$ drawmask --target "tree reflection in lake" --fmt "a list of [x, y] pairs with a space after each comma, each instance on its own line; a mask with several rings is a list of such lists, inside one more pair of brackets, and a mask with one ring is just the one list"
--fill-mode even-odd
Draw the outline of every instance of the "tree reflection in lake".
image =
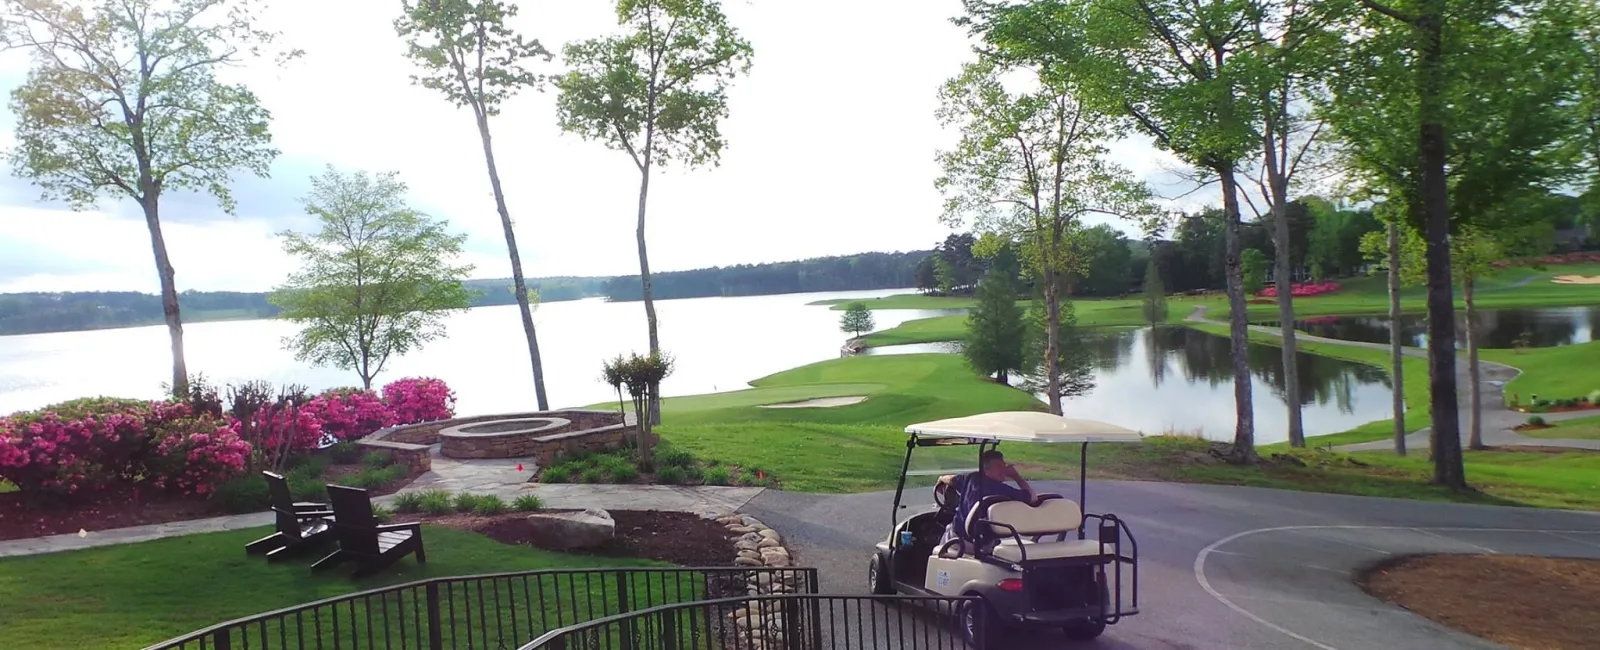
[[[1477, 331], [1479, 347], [1484, 348], [1514, 348], [1524, 341], [1528, 347], [1554, 347], [1589, 342], [1600, 336], [1600, 305], [1583, 307], [1479, 310]], [[1318, 336], [1342, 340], [1381, 343], [1389, 343], [1389, 318], [1381, 316], [1323, 316], [1296, 321], [1296, 329]], [[1401, 326], [1404, 345], [1419, 347], [1426, 346], [1426, 318], [1420, 314], [1401, 316]], [[1457, 312], [1457, 332], [1464, 332], [1464, 314]], [[1458, 340], [1456, 347], [1463, 350], [1466, 346]], [[1266, 322], [1266, 326], [1277, 327], [1277, 322]]]

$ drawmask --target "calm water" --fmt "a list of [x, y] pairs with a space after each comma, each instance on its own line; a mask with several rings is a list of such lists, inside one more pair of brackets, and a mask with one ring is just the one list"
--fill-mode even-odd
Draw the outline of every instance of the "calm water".
[[[847, 335], [837, 329], [841, 312], [806, 304], [820, 299], [885, 296], [908, 291], [896, 290], [659, 301], [657, 305], [662, 347], [677, 358], [677, 369], [662, 387], [666, 395], [684, 395], [742, 388], [752, 379], [836, 356]], [[110, 330], [0, 337], [0, 415], [89, 395], [159, 398], [162, 382], [170, 379], [170, 356], [165, 326]], [[450, 318], [447, 339], [434, 342], [418, 352], [392, 360], [375, 384], [414, 374], [442, 377], [458, 392], [458, 410], [474, 414], [535, 408], [527, 351], [515, 305], [472, 309]], [[642, 302], [610, 303], [596, 299], [542, 304], [535, 315], [551, 406], [579, 406], [615, 398], [610, 388], [599, 380], [602, 361], [618, 354], [647, 349]], [[281, 349], [280, 340], [295, 330], [287, 321], [262, 320], [187, 324], [185, 328], [188, 368], [220, 382], [256, 379], [303, 384], [318, 390], [357, 382], [354, 372], [308, 366]], [[886, 310], [874, 312], [877, 329], [887, 329], [907, 320], [942, 315], [942, 311]]]
[[[1483, 348], [1513, 348], [1521, 338], [1531, 347], [1553, 347], [1594, 341], [1600, 334], [1600, 305], [1583, 307], [1520, 309], [1478, 310], [1477, 326], [1478, 345]], [[1319, 336], [1344, 340], [1384, 343], [1390, 342], [1390, 319], [1385, 316], [1327, 316], [1296, 321], [1296, 329]], [[1421, 347], [1426, 345], [1426, 317], [1421, 314], [1401, 316], [1402, 337], [1405, 345]], [[1464, 312], [1457, 312], [1458, 348], [1464, 349]]]
[[[1201, 431], [1208, 439], [1231, 440], [1235, 422], [1231, 363], [1228, 339], [1184, 328], [1089, 330], [1081, 346], [1083, 363], [1091, 377], [1082, 393], [1062, 400], [1065, 415], [1109, 422], [1148, 433]], [[1392, 392], [1387, 374], [1375, 367], [1301, 353], [1298, 362], [1306, 435], [1340, 432], [1390, 415]], [[1251, 370], [1257, 440], [1262, 443], [1286, 440], [1287, 407], [1283, 395], [1283, 372], [1280, 349], [1261, 345], [1250, 345], [1247, 359]], [[903, 345], [872, 349], [873, 354], [886, 354], [955, 351], [951, 344]]]

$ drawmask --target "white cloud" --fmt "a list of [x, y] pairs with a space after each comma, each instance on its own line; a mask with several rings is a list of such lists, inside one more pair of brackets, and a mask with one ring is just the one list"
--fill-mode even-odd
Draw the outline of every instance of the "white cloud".
[[[731, 116], [722, 127], [730, 143], [719, 169], [662, 171], [652, 180], [648, 232], [653, 269], [669, 270], [877, 250], [906, 250], [930, 246], [947, 232], [937, 221], [940, 199], [933, 187], [935, 148], [951, 140], [934, 119], [937, 87], [971, 56], [965, 32], [947, 20], [961, 10], [956, 0], [725, 2], [730, 19], [756, 49], [752, 71], [731, 92]], [[391, 26], [398, 6], [389, 0], [348, 0], [336, 3], [277, 3], [265, 20], [307, 55], [282, 70], [261, 63], [238, 71], [274, 113], [273, 134], [284, 155], [271, 181], [241, 181], [239, 218], [215, 218], [195, 196], [165, 229], [181, 288], [259, 290], [274, 286], [292, 266], [270, 234], [284, 226], [310, 175], [324, 164], [375, 171], [394, 170], [411, 186], [413, 203], [469, 234], [470, 259], [481, 278], [507, 276], [503, 236], [489, 191], [479, 141], [470, 114], [409, 81], [413, 71]], [[558, 132], [551, 93], [530, 92], [512, 101], [492, 124], [495, 148], [527, 275], [627, 274], [638, 269], [632, 242], [638, 177], [626, 155]], [[129, 203], [102, 213], [73, 214], [40, 206], [0, 211], [0, 253], [23, 246], [82, 267], [39, 266], [36, 273], [0, 275], [0, 290], [155, 288], [146, 231]], [[555, 51], [564, 42], [606, 34], [615, 24], [610, 2], [527, 4], [516, 26]], [[1114, 156], [1139, 174], [1159, 176], [1162, 166], [1176, 163], [1141, 140], [1117, 145]], [[28, 61], [11, 54], [0, 60], [0, 82], [19, 83]]]

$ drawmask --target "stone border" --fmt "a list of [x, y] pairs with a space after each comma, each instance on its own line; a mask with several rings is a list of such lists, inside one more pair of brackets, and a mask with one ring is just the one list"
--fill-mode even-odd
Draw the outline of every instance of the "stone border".
[[[567, 432], [574, 425], [569, 419], [556, 417], [540, 417], [536, 418], [510, 418], [485, 422], [461, 424], [443, 428], [437, 433], [442, 456], [455, 459], [500, 458], [515, 458], [534, 456], [541, 441], [546, 436]], [[473, 427], [520, 423], [520, 428], [496, 432], [473, 433], [465, 430]]]
[[609, 411], [573, 409], [560, 411], [526, 412], [465, 417], [390, 427], [381, 429], [358, 440], [355, 444], [369, 448], [388, 451], [393, 462], [406, 465], [411, 476], [418, 476], [431, 470], [430, 446], [439, 443], [439, 432], [447, 428], [490, 421], [555, 417], [568, 420], [575, 426], [589, 428], [544, 436], [542, 440], [548, 443], [538, 456], [540, 463], [546, 464], [559, 451], [582, 449], [588, 434], [609, 433], [619, 440], [626, 436], [629, 430], [625, 414]]
[[[746, 515], [734, 514], [713, 519], [738, 537], [732, 538], [735, 543], [736, 553], [733, 563], [736, 567], [785, 569], [794, 567], [794, 559], [783, 543], [783, 536], [757, 519]], [[761, 649], [781, 644], [786, 628], [781, 602], [750, 601], [726, 615], [735, 633], [738, 647]], [[747, 596], [758, 596], [791, 593], [795, 591], [791, 575], [787, 579], [763, 573], [750, 576], [747, 580]]]

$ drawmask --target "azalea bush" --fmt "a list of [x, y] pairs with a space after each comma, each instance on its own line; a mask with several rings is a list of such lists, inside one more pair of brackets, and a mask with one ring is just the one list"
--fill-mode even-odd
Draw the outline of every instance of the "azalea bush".
[[383, 401], [394, 414], [394, 424], [410, 424], [448, 419], [454, 416], [455, 394], [442, 380], [434, 378], [404, 378], [390, 383], [383, 387]]
[[[1313, 296], [1335, 292], [1340, 289], [1340, 285], [1334, 281], [1324, 283], [1291, 284], [1291, 295], [1295, 297], [1302, 297]], [[1267, 287], [1261, 290], [1255, 295], [1266, 297], [1276, 297], [1276, 287]]]
[[0, 477], [35, 495], [49, 494], [70, 495], [86, 490], [103, 488], [117, 481], [131, 479], [145, 472], [144, 462], [152, 451], [152, 432], [170, 421], [188, 417], [191, 411], [183, 404], [100, 398], [90, 398], [66, 402], [35, 411], [18, 413], [0, 419]]
[[156, 436], [155, 452], [147, 464], [150, 480], [156, 487], [196, 495], [209, 495], [223, 482], [245, 471], [249, 464], [253, 448], [239, 436], [239, 420], [216, 420], [208, 415], [166, 423]]
[[373, 391], [351, 388], [329, 390], [314, 398], [304, 407], [319, 421], [321, 433], [331, 442], [357, 440], [378, 430], [395, 424], [395, 412]]

